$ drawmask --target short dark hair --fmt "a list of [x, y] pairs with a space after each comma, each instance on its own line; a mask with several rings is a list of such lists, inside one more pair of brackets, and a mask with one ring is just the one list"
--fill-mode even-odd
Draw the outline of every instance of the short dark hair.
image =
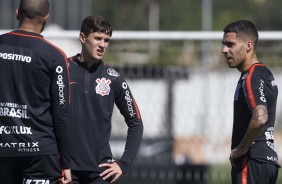
[[37, 17], [45, 17], [49, 12], [49, 4], [48, 0], [21, 0], [20, 3], [18, 11], [19, 11], [19, 15], [21, 19], [26, 18], [33, 19]]
[[254, 42], [254, 46], [256, 46], [258, 39], [258, 32], [255, 25], [251, 21], [247, 20], [239, 20], [231, 23], [226, 26], [223, 31], [224, 31], [224, 33], [234, 32], [238, 34], [236, 35], [240, 37], [243, 39], [250, 39]]
[[101, 16], [97, 15], [93, 15], [95, 16], [89, 16], [85, 18], [82, 22], [80, 32], [81, 32], [86, 36], [88, 36], [90, 33], [97, 32], [103, 33], [107, 35], [112, 36], [112, 26], [110, 22], [105, 18]]

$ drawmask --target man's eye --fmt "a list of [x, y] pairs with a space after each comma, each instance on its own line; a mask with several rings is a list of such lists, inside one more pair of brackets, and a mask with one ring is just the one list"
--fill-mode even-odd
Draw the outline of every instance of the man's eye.
[[235, 44], [230, 43], [226, 43], [225, 45], [230, 48], [231, 47]]

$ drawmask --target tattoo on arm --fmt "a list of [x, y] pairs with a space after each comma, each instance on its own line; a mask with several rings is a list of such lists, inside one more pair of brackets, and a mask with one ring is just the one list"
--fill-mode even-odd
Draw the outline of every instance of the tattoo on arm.
[[258, 121], [256, 120], [260, 120], [266, 118], [267, 118], [268, 114], [267, 113], [267, 107], [264, 105], [259, 105], [254, 108], [256, 109], [253, 109], [252, 115], [252, 119]]
[[[266, 122], [268, 118], [267, 109], [268, 108], [264, 105], [259, 105], [255, 107], [252, 112], [252, 117], [251, 121], [256, 122], [255, 124], [258, 122]], [[237, 147], [244, 150], [247, 150], [250, 146], [252, 143], [252, 141], [255, 141], [257, 134], [256, 135], [256, 130], [252, 130], [247, 137], [244, 137], [241, 141], [240, 145]], [[262, 124], [260, 123], [258, 123], [258, 124]]]

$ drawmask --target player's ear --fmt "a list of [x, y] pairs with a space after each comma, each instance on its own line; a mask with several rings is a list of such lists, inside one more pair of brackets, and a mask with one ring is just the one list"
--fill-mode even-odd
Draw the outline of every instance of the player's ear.
[[246, 52], [249, 53], [253, 48], [253, 42], [249, 41], [248, 40], [246, 48]]
[[84, 34], [85, 33], [80, 32], [79, 38], [81, 43], [84, 43], [85, 42], [85, 38], [86, 38]]
[[16, 19], [19, 20], [19, 9], [16, 9]]
[[49, 18], [49, 14], [47, 14], [44, 18], [45, 22], [47, 22]]

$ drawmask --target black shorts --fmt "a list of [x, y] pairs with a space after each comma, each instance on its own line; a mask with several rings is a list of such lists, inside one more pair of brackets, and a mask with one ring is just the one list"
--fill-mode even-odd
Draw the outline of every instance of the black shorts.
[[275, 165], [269, 163], [256, 161], [251, 159], [246, 158], [236, 164], [236, 167], [232, 167], [231, 174], [232, 180], [232, 184], [275, 184], [277, 180], [279, 167]]
[[80, 171], [72, 170], [72, 184], [110, 184], [111, 179], [112, 179], [111, 177], [107, 180], [106, 181], [101, 178], [99, 174], [100, 173], [88, 171]]
[[13, 157], [0, 157], [0, 183], [7, 184], [33, 184], [38, 183], [58, 184], [58, 180], [61, 174], [61, 168], [60, 170], [59, 160], [57, 155], [43, 155], [45, 156]]

